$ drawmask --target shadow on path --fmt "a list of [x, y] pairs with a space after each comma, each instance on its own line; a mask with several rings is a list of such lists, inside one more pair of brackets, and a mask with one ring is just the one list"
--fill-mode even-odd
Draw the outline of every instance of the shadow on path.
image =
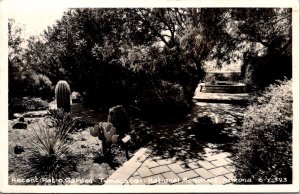
[[[242, 123], [244, 107], [232, 104], [210, 103], [196, 103], [191, 112], [184, 120], [172, 123], [160, 124], [153, 124], [152, 126], [153, 140], [150, 146], [153, 151], [153, 154], [165, 158], [174, 158], [179, 160], [200, 159], [206, 153], [205, 148], [213, 149], [215, 153], [228, 152], [234, 155], [234, 144], [237, 142], [240, 129]], [[203, 131], [196, 135], [193, 129], [193, 118], [199, 114], [204, 112], [217, 114], [226, 121], [224, 129], [218, 134], [210, 134], [208, 129], [197, 129]]]

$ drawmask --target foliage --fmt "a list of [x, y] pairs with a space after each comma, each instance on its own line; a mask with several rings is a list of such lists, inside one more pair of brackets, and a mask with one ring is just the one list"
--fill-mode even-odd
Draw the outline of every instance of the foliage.
[[[118, 104], [133, 104], [137, 99], [138, 94], [152, 88], [160, 87], [158, 80], [165, 80], [174, 84], [179, 83], [183, 88], [186, 97], [191, 101], [196, 86], [201, 76], [201, 61], [206, 49], [205, 38], [199, 35], [199, 30], [193, 26], [193, 22], [187, 26], [188, 18], [193, 16], [189, 10], [169, 9], [69, 9], [59, 21], [53, 26], [48, 28], [41, 39], [30, 39], [26, 56], [36, 71], [47, 75], [54, 83], [63, 78], [69, 81], [71, 86], [82, 94], [86, 103], [95, 106], [104, 106], [109, 107]], [[194, 48], [193, 52], [188, 52], [189, 48]], [[193, 46], [187, 43], [193, 41]]]
[[30, 71], [18, 72], [20, 73], [13, 77], [9, 77], [11, 78], [9, 82], [9, 92], [10, 96], [22, 97], [23, 96], [41, 97], [44, 99], [50, 99], [52, 95], [53, 91], [53, 88], [52, 83], [49, 79], [49, 78], [44, 75], [40, 74], [36, 74], [35, 72], [28, 70]]
[[44, 74], [38, 73], [31, 68], [30, 64], [26, 63], [25, 57], [25, 52], [23, 48], [24, 41], [21, 35], [22, 31], [22, 28], [16, 25], [14, 19], [9, 19], [8, 26], [8, 45], [9, 51], [8, 55], [9, 73], [9, 93], [10, 97], [25, 97], [23, 96], [41, 97], [48, 100], [52, 96], [53, 88], [52, 83], [48, 77]]
[[14, 113], [20, 113], [28, 111], [44, 110], [48, 108], [48, 102], [45, 101], [40, 98], [22, 97], [24, 98], [18, 97], [14, 97], [16, 98], [9, 98], [9, 114], [11, 118]]
[[198, 15], [200, 18], [202, 30], [202, 34], [205, 38], [207, 43], [210, 44], [211, 51], [205, 60], [210, 61], [216, 61], [217, 66], [222, 67], [242, 62], [241, 71], [246, 83], [250, 86], [252, 90], [257, 90], [262, 89], [270, 84], [274, 83], [278, 79], [282, 80], [284, 77], [291, 78], [292, 74], [292, 56], [292, 9], [288, 8], [225, 8], [219, 9], [203, 8]]
[[21, 45], [23, 41], [24, 41], [22, 37], [21, 38], [22, 28], [20, 27], [15, 25], [15, 21], [11, 18], [9, 18], [8, 21], [8, 47], [9, 51], [8, 56], [9, 61], [20, 62], [21, 59], [20, 58], [19, 54], [21, 54], [23, 50], [22, 49]]
[[[31, 145], [29, 155], [25, 164], [23, 164], [22, 176], [25, 178], [36, 178], [39, 184], [64, 184], [58, 182], [58, 178], [59, 179], [71, 178], [72, 174], [76, 167], [74, 157], [71, 152], [70, 146], [72, 146], [71, 142], [68, 139], [68, 133], [73, 126], [68, 123], [62, 122], [57, 126], [53, 127], [45, 122], [38, 122], [37, 127], [33, 127], [31, 131], [31, 141], [29, 142]], [[50, 180], [54, 180], [54, 182], [48, 182], [44, 181], [45, 179]]]
[[242, 134], [238, 147], [237, 168], [237, 178], [251, 178], [254, 183], [268, 183], [268, 179], [274, 180], [277, 178], [287, 179], [285, 183], [291, 183], [292, 179], [292, 121], [293, 117], [292, 110], [292, 84], [291, 80], [285, 80], [276, 85], [269, 86], [263, 94], [257, 98], [255, 103], [249, 107], [245, 113]]
[[65, 112], [64, 110], [60, 108], [61, 109], [50, 109], [48, 110], [49, 114], [48, 119], [49, 117], [50, 121], [49, 125], [54, 128], [57, 129], [57, 134], [63, 136], [69, 133], [69, 132], [73, 132], [73, 130], [77, 127], [78, 123], [78, 120], [73, 118], [69, 112]]
[[187, 112], [189, 105], [186, 98], [183, 88], [178, 84], [173, 85], [171, 82], [161, 81], [160, 85], [152, 89], [152, 88], [147, 90], [142, 93], [139, 101], [137, 101], [138, 106], [139, 106], [144, 114], [147, 118], [157, 119], [158, 118], [166, 120], [171, 119], [175, 119], [179, 116], [183, 116]]
[[245, 63], [247, 63], [247, 65], [244, 69], [244, 73], [243, 71], [245, 77], [244, 82], [253, 90], [257, 90], [262, 89], [270, 84], [274, 83], [276, 79], [277, 80], [282, 80], [286, 78], [291, 78], [292, 76], [292, 60], [291, 56], [284, 56], [281, 54], [266, 54], [268, 55], [258, 57], [249, 55], [245, 57]]
[[[292, 77], [292, 24], [291, 26], [292, 18], [292, 9], [283, 9], [279, 8], [273, 9], [264, 9], [250, 8], [242, 11], [235, 9], [231, 11], [232, 19], [237, 20], [235, 28], [235, 40], [234, 38], [235, 45], [240, 44], [245, 50], [242, 56], [243, 60], [242, 71], [243, 75], [247, 77], [246, 82], [255, 89], [262, 89], [270, 84], [274, 83], [278, 79], [283, 80], [286, 76], [288, 79]], [[244, 43], [240, 42], [244, 40]]]
[[[142, 101], [143, 94], [161, 88], [161, 82], [165, 81], [173, 85], [178, 84], [182, 89], [185, 98], [182, 103], [191, 103], [195, 88], [204, 75], [203, 64], [207, 61], [215, 60], [220, 65], [237, 62], [243, 60], [242, 72], [246, 82], [260, 89], [276, 80], [291, 77], [291, 9], [263, 8], [165, 8], [88, 9], [76, 8], [67, 10], [60, 20], [46, 30], [41, 38], [33, 37], [28, 40], [28, 48], [25, 52], [24, 59], [38, 74], [46, 75], [54, 83], [62, 79], [68, 80], [73, 89], [81, 93], [85, 103], [95, 107], [102, 107], [107, 108], [118, 104], [129, 105], [135, 105], [135, 101]], [[166, 98], [161, 102], [166, 102], [174, 97], [168, 95], [173, 92], [167, 92], [160, 98]], [[143, 112], [147, 115], [155, 116], [155, 114]], [[169, 111], [170, 114], [179, 111]], [[158, 100], [154, 98], [152, 104]], [[265, 74], [266, 70], [272, 73]]]

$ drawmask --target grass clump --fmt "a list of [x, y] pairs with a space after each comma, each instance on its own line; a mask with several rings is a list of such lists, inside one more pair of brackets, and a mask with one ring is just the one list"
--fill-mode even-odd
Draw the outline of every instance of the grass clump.
[[23, 166], [22, 174], [24, 178], [31, 179], [35, 179], [37, 184], [65, 184], [65, 178], [72, 178], [72, 173], [76, 172], [76, 162], [75, 157], [72, 152], [72, 142], [68, 137], [71, 130], [74, 125], [74, 120], [69, 120], [69, 115], [65, 114], [61, 119], [53, 118], [53, 116], [51, 121], [45, 119], [45, 120], [37, 122], [37, 125], [31, 129], [31, 133], [29, 154], [27, 158], [26, 162]]

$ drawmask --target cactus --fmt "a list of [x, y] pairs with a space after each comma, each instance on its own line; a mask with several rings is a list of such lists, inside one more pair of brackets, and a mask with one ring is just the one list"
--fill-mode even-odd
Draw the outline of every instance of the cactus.
[[90, 134], [94, 137], [98, 137], [100, 132], [99, 127], [100, 126], [96, 125], [90, 129]]
[[[111, 154], [111, 145], [114, 144], [118, 143], [119, 139], [124, 137], [129, 131], [130, 127], [129, 126], [129, 120], [126, 112], [124, 108], [120, 105], [113, 107], [109, 110], [108, 121], [109, 122], [101, 122], [97, 125], [90, 129], [90, 134], [95, 137], [99, 136], [98, 137], [98, 139], [102, 141], [102, 150], [104, 155], [109, 154]], [[128, 155], [128, 152], [126, 152], [126, 155]]]
[[108, 122], [112, 123], [115, 128], [116, 128], [117, 132], [120, 136], [121, 138], [125, 136], [129, 131], [130, 128], [129, 123], [129, 119], [127, 114], [126, 111], [122, 105], [118, 105], [118, 106], [113, 107], [109, 109], [108, 120]]
[[119, 134], [116, 134], [116, 128], [111, 124], [113, 123], [107, 122], [103, 122], [99, 124], [100, 131], [103, 133], [103, 136], [99, 136], [100, 138], [104, 136], [104, 139], [102, 139], [104, 142], [105, 140], [105, 142], [110, 144], [110, 143], [114, 144], [117, 143]]
[[57, 107], [58, 109], [61, 108], [65, 111], [68, 112], [71, 110], [70, 95], [71, 92], [69, 84], [66, 81], [62, 80], [58, 82], [55, 88], [55, 96], [57, 104]]
[[119, 135], [118, 135], [115, 127], [109, 122], [100, 122], [99, 125], [95, 125], [94, 127], [90, 129], [90, 134], [95, 137], [99, 136], [98, 137], [98, 139], [102, 141], [102, 145], [103, 153], [105, 154], [109, 154], [110, 150], [112, 144], [116, 144], [119, 140]]

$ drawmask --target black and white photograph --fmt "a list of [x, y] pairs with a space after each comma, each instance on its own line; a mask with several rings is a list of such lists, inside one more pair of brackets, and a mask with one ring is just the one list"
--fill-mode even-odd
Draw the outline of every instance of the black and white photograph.
[[215, 7], [212, 2], [205, 4], [200, 1], [163, 1], [162, 5], [124, 2], [120, 6], [108, 4], [69, 4], [32, 1], [35, 6], [28, 1], [0, 2], [2, 16], [1, 23], [2, 36], [1, 43], [1, 110], [1, 156], [4, 161], [1, 166], [1, 192], [181, 192], [299, 192], [299, 2], [292, 1], [258, 4], [245, 2], [240, 6], [237, 1], [221, 1]]

